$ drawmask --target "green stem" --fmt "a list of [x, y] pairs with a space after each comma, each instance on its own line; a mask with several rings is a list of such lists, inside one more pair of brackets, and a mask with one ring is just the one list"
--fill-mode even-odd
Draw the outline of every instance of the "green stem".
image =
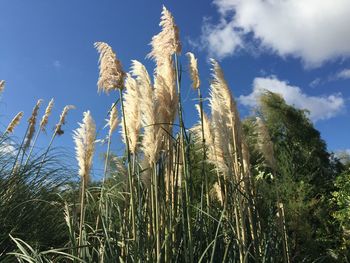
[[193, 258], [192, 235], [192, 231], [190, 211], [189, 207], [190, 205], [190, 200], [188, 188], [188, 173], [187, 160], [185, 146], [185, 129], [183, 121], [182, 107], [181, 100], [181, 91], [179, 70], [178, 59], [176, 52], [174, 56], [175, 58], [176, 81], [177, 86], [178, 96], [178, 110], [180, 127], [181, 145], [184, 173], [185, 180], [184, 181], [185, 192], [186, 204], [187, 227], [188, 235], [188, 241], [190, 261], [191, 263], [193, 262]]
[[161, 254], [160, 228], [159, 219], [160, 216], [159, 211], [160, 206], [158, 192], [158, 186], [157, 169], [155, 164], [154, 166], [153, 178], [154, 186], [155, 205], [155, 220], [156, 244], [156, 258], [158, 263], [159, 259], [159, 258]]
[[202, 136], [202, 141], [203, 153], [202, 168], [201, 166], [202, 171], [202, 175], [204, 175], [205, 186], [207, 206], [207, 213], [209, 214], [210, 201], [209, 196], [209, 189], [208, 176], [206, 172], [205, 171], [206, 150], [206, 144], [204, 130], [204, 123], [203, 118], [204, 120], [203, 104], [203, 100], [200, 88], [198, 88], [199, 105], [200, 109], [201, 126]]
[[16, 156], [13, 166], [11, 170], [11, 174], [10, 172], [11, 176], [14, 171], [19, 157], [20, 153], [22, 150], [25, 140], [26, 137], [29, 129], [29, 125], [28, 125], [25, 133], [23, 138], [19, 149]]
[[39, 136], [41, 132], [41, 131], [40, 127], [35, 137], [32, 145], [29, 152], [28, 156], [24, 165], [25, 167], [28, 163], [30, 158], [36, 143]]
[[130, 193], [131, 210], [132, 226], [133, 239], [137, 238], [136, 237], [136, 233], [135, 214], [134, 195], [134, 191], [132, 181], [131, 160], [131, 156], [130, 151], [129, 142], [126, 125], [125, 111], [124, 109], [123, 94], [122, 89], [119, 89], [120, 98], [122, 111], [123, 121], [123, 125], [125, 137], [126, 148], [127, 152], [128, 172], [128, 177]]
[[38, 170], [36, 176], [38, 176], [42, 168], [44, 162], [49, 151], [50, 150], [54, 140], [57, 134], [57, 130], [54, 131], [56, 132], [54, 132], [49, 144], [43, 156], [43, 158], [41, 162]]
[[81, 184], [81, 192], [80, 209], [80, 216], [79, 233], [79, 242], [78, 244], [80, 252], [79, 253], [79, 257], [82, 253], [82, 249], [81, 247], [83, 244], [83, 233], [84, 219], [84, 215], [85, 209], [84, 211], [85, 201], [85, 186], [86, 182], [85, 181], [85, 177], [82, 177]]

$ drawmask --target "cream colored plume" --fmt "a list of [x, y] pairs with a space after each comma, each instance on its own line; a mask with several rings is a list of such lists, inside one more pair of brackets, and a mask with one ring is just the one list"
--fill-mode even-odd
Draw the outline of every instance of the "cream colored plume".
[[56, 124], [55, 133], [55, 134], [60, 135], [61, 135], [65, 132], [62, 130], [62, 126], [65, 124], [65, 120], [69, 110], [74, 109], [75, 109], [75, 106], [71, 105], [66, 105], [63, 110], [60, 116], [59, 122]]
[[275, 159], [273, 145], [268, 129], [262, 119], [258, 117], [256, 117], [256, 123], [258, 139], [258, 146], [261, 153], [262, 153], [265, 160], [267, 166], [268, 166], [274, 170], [276, 170], [276, 161]]
[[247, 143], [246, 140], [243, 139], [242, 142], [242, 147], [241, 145], [242, 151], [242, 156], [243, 168], [246, 174], [250, 174], [250, 159], [249, 148]]
[[158, 66], [162, 63], [162, 59], [170, 56], [177, 52], [177, 54], [181, 53], [181, 43], [179, 37], [179, 30], [175, 23], [174, 18], [170, 12], [163, 6], [163, 7], [160, 25], [162, 29], [160, 33], [159, 33], [153, 37], [151, 42], [152, 50], [148, 56], [152, 58], [156, 61]]
[[220, 66], [215, 60], [211, 60], [212, 63], [213, 77], [210, 87], [210, 103], [212, 115], [212, 124], [214, 132], [215, 145], [219, 168], [222, 171], [229, 169], [238, 176], [240, 170], [242, 165], [238, 164], [241, 159], [241, 144], [242, 140], [241, 135], [241, 125], [237, 107]]
[[230, 123], [230, 117], [233, 114], [225, 104], [230, 103], [226, 101], [231, 99], [231, 95], [229, 95], [227, 100], [227, 94], [225, 92], [228, 88], [226, 83], [224, 80], [221, 70], [213, 64], [213, 79], [210, 86], [210, 99], [209, 99], [211, 110], [211, 122], [213, 133], [215, 153], [214, 158], [209, 160], [214, 163], [220, 172], [224, 174], [228, 174], [230, 167], [232, 170], [233, 162], [232, 157], [233, 153], [232, 144], [232, 131]]
[[40, 125], [40, 129], [43, 131], [45, 131], [46, 127], [48, 123], [48, 119], [51, 114], [54, 103], [54, 99], [51, 99], [49, 103], [41, 120]]
[[5, 85], [5, 81], [4, 80], [0, 80], [0, 94], [4, 91]]
[[[215, 160], [214, 155], [215, 157], [214, 137], [214, 136], [209, 117], [203, 112], [203, 121], [202, 119], [204, 133], [203, 131], [205, 143], [208, 148], [208, 156], [209, 160]], [[201, 128], [202, 130], [201, 124], [197, 124], [199, 125], [196, 125], [195, 130], [194, 129], [197, 138], [201, 138], [202, 140], [202, 133]], [[197, 103], [195, 106], [197, 110], [199, 117], [200, 119], [201, 117], [201, 112], [200, 107]]]
[[28, 120], [29, 125], [25, 143], [24, 145], [24, 149], [28, 148], [30, 145], [30, 144], [35, 132], [35, 128], [38, 112], [41, 104], [43, 100], [41, 99], [39, 99], [33, 109], [31, 117]]
[[127, 182], [128, 174], [127, 168], [123, 162], [122, 158], [114, 157], [112, 159], [113, 164], [114, 163], [116, 170], [113, 174], [119, 175], [118, 178], [115, 178], [119, 181], [117, 182]]
[[[222, 115], [227, 115], [228, 120], [229, 118], [231, 127], [240, 126], [240, 122], [236, 104], [232, 96], [232, 92], [229, 87], [224, 77], [223, 71], [217, 61], [211, 58], [212, 68], [212, 76], [213, 78], [210, 86], [211, 88], [210, 92], [212, 97], [215, 96], [217, 100], [220, 104], [218, 109]], [[240, 128], [241, 127], [235, 127]]]
[[154, 80], [155, 98], [158, 103], [158, 108], [159, 122], [163, 124], [162, 129], [168, 132], [171, 132], [172, 124], [176, 116], [178, 104], [178, 98], [176, 90], [176, 82], [174, 66], [172, 55], [181, 53], [181, 44], [179, 38], [179, 30], [175, 23], [174, 19], [171, 13], [163, 6], [163, 8], [160, 25], [162, 29], [160, 33], [153, 37], [151, 42], [152, 50], [148, 56], [156, 62], [156, 66]]
[[79, 167], [79, 174], [82, 178], [84, 183], [87, 184], [89, 179], [90, 172], [92, 165], [94, 151], [95, 147], [96, 129], [95, 123], [89, 111], [85, 112], [82, 123], [79, 123], [79, 127], [74, 131], [73, 138], [75, 143], [76, 155]]
[[194, 54], [190, 52], [189, 51], [186, 55], [188, 56], [189, 60], [189, 70], [192, 81], [192, 85], [194, 89], [198, 89], [200, 86], [200, 82], [197, 63], [197, 58], [195, 58]]
[[176, 91], [176, 86], [175, 71], [173, 66], [172, 57], [168, 57], [163, 59], [162, 65], [157, 66], [154, 78], [155, 80], [154, 86], [155, 94], [155, 98], [158, 104], [158, 108], [159, 122], [163, 123], [162, 128], [169, 133], [171, 133], [172, 124], [176, 116], [178, 107], [178, 95]]
[[[141, 118], [140, 97], [139, 86], [134, 78], [128, 73], [125, 84], [126, 90], [124, 97], [124, 109], [126, 124], [126, 129], [127, 135], [129, 139], [129, 145], [131, 153], [135, 153], [137, 148], [140, 128], [141, 124]], [[124, 126], [122, 132], [122, 137], [125, 144], [126, 141], [126, 136], [124, 130]]]
[[140, 100], [141, 116], [141, 122], [144, 129], [144, 133], [142, 141], [141, 147], [150, 166], [152, 166], [157, 160], [161, 144], [161, 139], [162, 131], [157, 123], [159, 123], [159, 116], [157, 110], [157, 102], [155, 98], [154, 90], [148, 73], [144, 65], [134, 59], [132, 62], [132, 74], [136, 79], [137, 83], [139, 87], [140, 96], [143, 100]]
[[105, 125], [109, 127], [109, 135], [107, 136], [111, 137], [113, 132], [114, 132], [118, 125], [119, 121], [118, 117], [118, 113], [117, 109], [116, 104], [113, 103], [111, 107], [111, 109], [109, 115], [109, 119], [105, 120], [107, 121], [107, 125]]
[[112, 49], [107, 43], [101, 42], [96, 42], [94, 45], [100, 55], [99, 58], [99, 70], [100, 68], [98, 83], [97, 82], [98, 88], [98, 92], [102, 91], [108, 93], [113, 90], [119, 89], [123, 89], [124, 85], [125, 73], [122, 68], [121, 62], [117, 58], [115, 53]]
[[222, 191], [218, 183], [216, 182], [213, 186], [213, 187], [210, 192], [211, 192], [212, 195], [222, 204], [223, 204], [223, 200]]
[[5, 133], [9, 134], [13, 132], [14, 128], [18, 125], [24, 114], [23, 112], [19, 112], [12, 120], [8, 126], [5, 131]]

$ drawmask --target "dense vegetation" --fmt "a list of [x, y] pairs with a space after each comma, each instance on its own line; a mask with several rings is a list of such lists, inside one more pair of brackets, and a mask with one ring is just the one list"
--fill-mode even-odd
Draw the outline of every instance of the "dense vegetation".
[[[101, 175], [101, 181], [92, 182], [89, 178], [96, 140], [96, 129], [90, 112], [85, 112], [82, 122], [74, 133], [79, 171], [67, 169], [66, 160], [52, 146], [56, 137], [61, 134], [70, 105], [64, 108], [47, 149], [40, 153], [34, 151], [36, 139], [45, 128], [51, 112], [53, 100], [48, 106], [36, 132], [36, 121], [41, 101], [35, 105], [22, 141], [18, 145], [11, 140], [11, 135], [23, 114], [19, 114], [0, 136], [0, 262], [112, 262], [347, 262], [350, 258], [350, 163], [347, 155], [337, 158], [331, 153], [308, 117], [308, 113], [288, 105], [278, 94], [267, 92], [262, 95], [255, 113], [244, 120], [240, 119], [235, 101], [225, 80], [223, 72], [216, 60], [212, 62], [213, 75], [210, 85], [209, 106], [210, 116], [205, 115], [196, 58], [189, 53], [190, 65], [189, 70], [198, 98], [199, 123], [191, 128], [186, 126], [181, 98], [181, 75], [179, 32], [170, 13], [164, 8], [161, 21], [162, 31], [152, 39], [152, 51], [149, 56], [157, 63], [153, 83], [142, 63], [133, 60], [131, 72], [126, 74], [111, 47], [105, 43], [97, 42], [95, 46], [100, 54], [100, 67], [99, 90], [105, 92], [118, 91], [120, 96], [109, 112], [107, 144], [104, 171]], [[118, 156], [110, 151], [113, 135], [118, 126], [117, 107], [121, 109], [121, 128], [125, 151], [124, 155]], [[72, 174], [80, 174], [80, 182], [72, 180]]]

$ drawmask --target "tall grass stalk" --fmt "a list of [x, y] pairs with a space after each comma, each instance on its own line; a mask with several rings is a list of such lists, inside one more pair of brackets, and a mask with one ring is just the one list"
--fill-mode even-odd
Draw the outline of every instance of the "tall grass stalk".
[[119, 89], [120, 100], [121, 104], [122, 114], [122, 118], [124, 130], [124, 133], [126, 138], [125, 142], [126, 146], [127, 161], [128, 173], [128, 178], [130, 197], [131, 212], [132, 226], [132, 239], [136, 239], [136, 232], [135, 211], [134, 190], [133, 180], [132, 176], [133, 176], [132, 172], [131, 161], [131, 156], [128, 137], [127, 126], [125, 115], [124, 103], [123, 96], [123, 90]]
[[189, 261], [192, 263], [193, 261], [193, 254], [192, 233], [192, 228], [191, 215], [190, 208], [191, 204], [188, 186], [189, 179], [188, 168], [188, 161], [186, 151], [185, 135], [186, 133], [184, 124], [183, 119], [182, 107], [181, 98], [181, 89], [180, 78], [181, 78], [180, 74], [178, 57], [176, 53], [174, 55], [175, 71], [176, 77], [176, 81], [178, 96], [178, 112], [180, 128], [180, 136], [181, 146], [183, 165], [184, 179], [185, 197], [186, 203], [185, 207], [186, 211], [187, 231], [188, 238], [189, 256]]
[[44, 165], [45, 161], [46, 158], [52, 146], [53, 142], [57, 135], [61, 135], [64, 133], [62, 129], [62, 127], [65, 123], [67, 114], [68, 114], [68, 111], [75, 108], [76, 107], [72, 105], [69, 105], [65, 106], [60, 116], [59, 122], [57, 123], [54, 131], [51, 138], [49, 143], [43, 155], [43, 157], [39, 168], [37, 172], [37, 176], [39, 175], [43, 165]]

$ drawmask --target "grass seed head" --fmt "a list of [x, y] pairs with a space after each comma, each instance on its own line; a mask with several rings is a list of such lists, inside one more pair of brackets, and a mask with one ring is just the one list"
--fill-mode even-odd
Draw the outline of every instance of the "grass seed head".
[[49, 103], [41, 120], [40, 125], [40, 129], [44, 132], [47, 125], [49, 116], [51, 115], [52, 110], [54, 103], [54, 99], [51, 99]]
[[4, 80], [0, 80], [0, 94], [4, 91], [5, 85], [5, 81]]
[[31, 117], [28, 120], [29, 125], [25, 143], [24, 145], [24, 149], [28, 148], [30, 145], [30, 144], [35, 132], [35, 128], [38, 112], [41, 104], [43, 100], [41, 99], [39, 99], [33, 109]]
[[104, 92], [108, 94], [110, 91], [118, 89], [123, 89], [124, 85], [124, 80], [126, 75], [122, 68], [121, 62], [117, 58], [115, 53], [112, 49], [107, 43], [101, 42], [96, 42], [94, 45], [99, 53], [99, 70], [100, 68], [98, 83], [97, 82], [98, 88], [98, 92]]
[[95, 146], [96, 132], [96, 128], [95, 123], [89, 111], [86, 112], [84, 112], [84, 116], [82, 122], [83, 123], [79, 123], [79, 127], [75, 130], [73, 136], [75, 144], [76, 153], [76, 157], [79, 165], [79, 174], [86, 185], [88, 181], [92, 164]]
[[194, 54], [190, 52], [189, 51], [186, 55], [188, 56], [189, 60], [189, 70], [192, 81], [192, 86], [194, 89], [198, 89], [200, 86], [200, 82], [197, 63], [197, 58], [195, 58]]
[[20, 123], [20, 121], [22, 118], [24, 114], [22, 111], [18, 113], [12, 120], [8, 126], [5, 131], [6, 134], [11, 134], [16, 126]]
[[65, 124], [66, 120], [66, 117], [68, 113], [69, 110], [74, 109], [75, 109], [75, 106], [73, 105], [66, 105], [63, 110], [60, 116], [59, 122], [56, 125], [55, 132], [57, 135], [61, 135], [65, 132], [62, 130], [62, 126]]

